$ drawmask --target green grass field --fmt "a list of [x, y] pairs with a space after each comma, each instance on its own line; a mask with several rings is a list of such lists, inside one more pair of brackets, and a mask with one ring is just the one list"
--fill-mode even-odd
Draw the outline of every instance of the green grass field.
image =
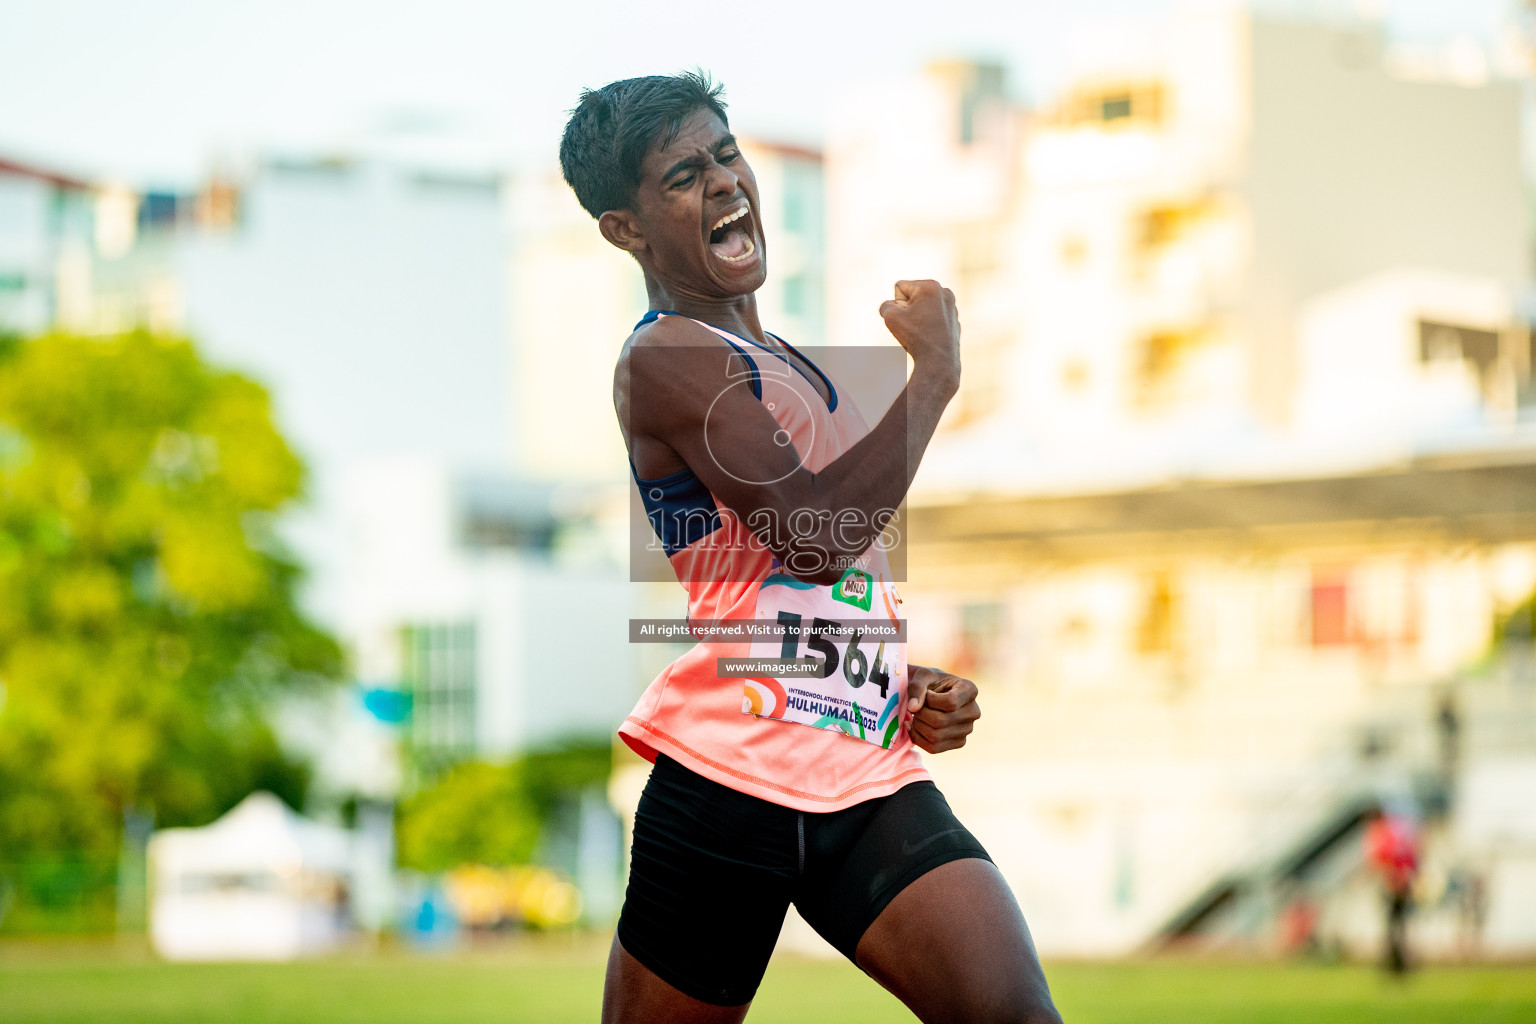
[[[223, 1024], [482, 1024], [595, 1022], [600, 1002], [601, 948], [593, 943], [556, 941], [444, 956], [392, 952], [294, 964], [164, 964], [140, 954], [120, 954], [110, 948], [10, 943], [0, 946], [0, 1020], [8, 1024]], [[1386, 1024], [1536, 1022], [1536, 968], [1430, 968], [1395, 985], [1367, 968], [1172, 962], [1048, 965], [1052, 987], [1068, 1024], [1141, 1024], [1147, 1022], [1230, 1024], [1379, 1022]], [[844, 963], [781, 959], [774, 962], [748, 1020], [755, 1024], [899, 1022], [913, 1019], [899, 1004], [856, 970]]]

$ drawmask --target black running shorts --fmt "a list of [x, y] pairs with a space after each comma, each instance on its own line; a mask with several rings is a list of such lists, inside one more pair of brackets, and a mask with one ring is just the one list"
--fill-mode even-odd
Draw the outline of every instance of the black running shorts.
[[734, 790], [695, 774], [660, 754], [640, 800], [634, 826], [630, 877], [617, 935], [625, 950], [666, 982], [696, 999], [722, 1006], [744, 1005], [754, 997], [791, 902], [814, 929], [851, 961], [866, 929], [903, 888], [942, 863], [965, 858], [990, 859], [980, 843], [960, 824], [933, 782], [915, 782], [890, 795], [829, 813], [799, 812]]

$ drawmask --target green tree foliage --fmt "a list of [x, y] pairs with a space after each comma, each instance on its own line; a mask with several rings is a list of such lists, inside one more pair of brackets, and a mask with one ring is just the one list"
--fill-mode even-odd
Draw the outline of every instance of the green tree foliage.
[[400, 865], [428, 872], [445, 871], [468, 863], [499, 867], [529, 863], [534, 858], [545, 830], [562, 802], [576, 799], [585, 788], [605, 783], [612, 770], [611, 748], [608, 742], [566, 744], [550, 750], [532, 752], [509, 763], [466, 762], [451, 769], [401, 805], [397, 831]]
[[445, 871], [466, 863], [499, 866], [528, 863], [539, 839], [540, 824], [538, 815], [524, 787], [518, 765], [469, 762], [454, 767], [400, 806], [397, 834], [400, 865], [428, 872]]
[[52, 335], [8, 344], [0, 353], [0, 731], [0, 861], [59, 855], [111, 857], [127, 807], [151, 811], [160, 826], [206, 823], [255, 788], [269, 788], [294, 804], [302, 799], [306, 771], [279, 750], [264, 716], [277, 693], [339, 675], [342, 659], [336, 643], [304, 619], [292, 599], [299, 570], [274, 537], [274, 516], [300, 493], [304, 469], [273, 426], [268, 397], [259, 384], [205, 364], [188, 341], [136, 334], [106, 339]]
[[571, 741], [548, 749], [531, 751], [522, 758], [520, 763], [524, 787], [541, 818], [547, 820], [561, 802], [571, 799], [594, 785], [605, 785], [612, 772], [612, 744], [608, 736], [596, 741]]
[[1530, 644], [1536, 637], [1536, 592], [1507, 613], [1497, 618], [1494, 626], [1493, 647], [1497, 649], [1513, 644]]

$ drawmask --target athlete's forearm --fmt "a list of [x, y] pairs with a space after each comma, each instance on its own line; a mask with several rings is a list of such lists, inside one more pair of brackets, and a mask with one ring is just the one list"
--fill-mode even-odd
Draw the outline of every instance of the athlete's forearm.
[[817, 571], [796, 574], [810, 582], [834, 583], [845, 567], [864, 553], [883, 530], [905, 497], [943, 413], [959, 388], [959, 368], [928, 361], [916, 364], [904, 390], [873, 429], [859, 442], [811, 478], [801, 506], [814, 512], [819, 529], [792, 539], [791, 553], [802, 553], [796, 564], [815, 567], [823, 554], [828, 564]]
[[926, 367], [926, 372], [915, 365], [914, 372], [902, 394], [902, 401], [908, 421], [906, 425], [907, 454], [906, 459], [906, 474], [898, 501], [904, 500], [943, 413], [958, 391], [960, 380], [960, 367], [956, 364], [952, 366], [936, 365]]

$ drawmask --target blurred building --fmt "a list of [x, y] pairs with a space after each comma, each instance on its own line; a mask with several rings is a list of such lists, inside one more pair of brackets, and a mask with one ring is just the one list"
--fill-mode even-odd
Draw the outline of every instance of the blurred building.
[[635, 670], [623, 626], [633, 613], [621, 556], [601, 533], [602, 496], [590, 488], [531, 483], [510, 478], [456, 476], [431, 460], [403, 459], [368, 463], [349, 474], [344, 487], [347, 534], [344, 632], [353, 641], [356, 673], [380, 710], [390, 706], [388, 692], [399, 693], [410, 707], [401, 719], [408, 772], [419, 780], [468, 758], [499, 760], [569, 739], [605, 738], [633, 700]]
[[[625, 623], [638, 612], [624, 569], [623, 534], [604, 524], [622, 521], [622, 498], [615, 508], [611, 487], [534, 482], [516, 477], [455, 474], [440, 461], [419, 457], [371, 461], [352, 468], [342, 484], [346, 547], [342, 555], [342, 633], [349, 641], [358, 687], [345, 703], [311, 725], [307, 744], [329, 786], [386, 805], [466, 761], [502, 761], [571, 743], [607, 742], [639, 689], [638, 653], [626, 643]], [[540, 860], [575, 880], [588, 918], [606, 923], [617, 910], [621, 826], [598, 793], [569, 793], [544, 836]]]
[[[985, 417], [1005, 419], [1036, 447], [1070, 433], [1075, 452], [1084, 439], [1113, 438], [1104, 447], [1119, 449], [1125, 436], [1291, 424], [1314, 376], [1296, 336], [1311, 302], [1379, 275], [1419, 270], [1494, 290], [1465, 326], [1486, 331], [1508, 327], [1528, 285], [1530, 253], [1519, 158], [1518, 87], [1505, 81], [1475, 87], [1401, 80], [1387, 73], [1379, 32], [1258, 21], [1234, 12], [1176, 18], [1148, 34], [1117, 25], [1086, 34], [1064, 94], [1052, 107], [1025, 114], [1007, 103], [1000, 67], [936, 64], [920, 79], [850, 97], [837, 117], [828, 148], [830, 335], [838, 344], [885, 344], [885, 333], [873, 310], [899, 276], [929, 275], [952, 283], [965, 313], [968, 375], [950, 426]], [[1503, 357], [1518, 373], [1529, 357], [1515, 339]], [[1435, 299], [1421, 295], [1419, 312], [1431, 321]]]
[[[272, 157], [236, 177], [216, 172], [197, 190], [182, 192], [95, 187], [34, 174], [19, 190], [32, 212], [14, 222], [37, 230], [0, 230], [0, 245], [52, 253], [53, 276], [28, 271], [40, 285], [26, 329], [54, 325], [84, 334], [106, 334], [140, 328], [192, 335], [210, 361], [252, 375], [271, 391], [278, 426], [311, 468], [306, 507], [290, 518], [287, 533], [311, 573], [304, 601], [328, 623], [338, 616], [336, 554], [342, 546], [337, 490], [342, 474], [363, 459], [426, 451], [465, 471], [504, 469], [512, 447], [506, 331], [505, 239], [499, 178], [369, 158]], [[55, 213], [42, 217], [45, 192]]]
[[60, 305], [69, 303], [70, 269], [90, 250], [94, 221], [92, 214], [97, 191], [85, 181], [59, 172], [0, 157], [0, 330], [33, 334], [55, 323]]
[[[1231, 12], [1176, 15], [1146, 30], [1086, 30], [1066, 88], [1051, 106], [1025, 113], [1009, 102], [1001, 68], [953, 62], [847, 98], [828, 136], [829, 336], [843, 344], [890, 344], [873, 312], [897, 278], [933, 276], [955, 287], [965, 328], [965, 381], [915, 484], [908, 527], [912, 656], [977, 678], [986, 714], [966, 752], [929, 759], [939, 783], [1015, 885], [1042, 951], [1099, 956], [1175, 939], [1268, 943], [1289, 894], [1305, 893], [1329, 942], [1369, 952], [1380, 917], [1358, 841], [1365, 809], [1385, 799], [1427, 816], [1426, 856], [1442, 879], [1473, 864], [1488, 886], [1487, 951], [1536, 949], [1536, 848], [1525, 826], [1492, 827], [1494, 805], [1536, 823], [1536, 796], [1519, 782], [1536, 764], [1536, 687], [1519, 637], [1485, 660], [1502, 621], [1536, 589], [1536, 395], [1529, 311], [1532, 248], [1521, 168], [1517, 85], [1406, 80], [1391, 71], [1378, 30], [1274, 22]], [[1445, 769], [1436, 709], [1450, 693], [1458, 710], [1459, 762]], [[1433, 949], [1451, 949], [1430, 905], [1421, 921]]]

